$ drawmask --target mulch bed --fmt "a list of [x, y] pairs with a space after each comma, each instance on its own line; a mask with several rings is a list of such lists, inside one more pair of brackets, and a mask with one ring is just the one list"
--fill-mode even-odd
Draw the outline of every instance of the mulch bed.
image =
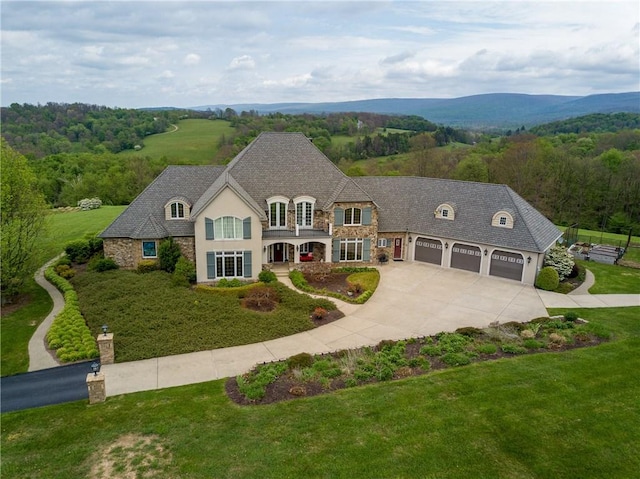
[[[340, 377], [332, 380], [329, 387], [325, 387], [317, 381], [302, 381], [293, 377], [293, 373], [289, 370], [275, 381], [267, 386], [265, 396], [258, 400], [248, 400], [240, 391], [235, 377], [229, 378], [225, 384], [225, 391], [229, 398], [237, 404], [244, 406], [270, 404], [295, 399], [301, 397], [307, 397], [330, 393], [347, 387], [344, 378]], [[472, 363], [496, 360], [503, 358], [511, 358], [524, 355], [566, 351], [579, 348], [595, 346], [607, 340], [594, 336], [590, 336], [581, 340], [576, 337], [573, 344], [555, 345], [552, 349], [530, 350], [522, 354], [516, 354], [506, 353], [499, 349], [495, 354], [482, 354], [471, 360]], [[409, 377], [425, 375], [431, 372], [453, 367], [446, 364], [436, 357], [429, 357], [430, 368], [426, 371], [420, 367], [402, 367], [397, 370], [392, 380], [397, 380]], [[407, 359], [419, 357], [419, 351], [424, 344], [420, 342], [407, 344], [405, 354]], [[358, 382], [358, 386], [379, 382], [375, 379]], [[332, 353], [326, 356], [335, 357], [338, 353]]]

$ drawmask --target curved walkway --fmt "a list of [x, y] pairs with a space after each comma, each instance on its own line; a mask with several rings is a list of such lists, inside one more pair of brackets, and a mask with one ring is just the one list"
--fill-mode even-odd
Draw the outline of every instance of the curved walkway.
[[[532, 286], [454, 269], [445, 269], [425, 263], [390, 263], [379, 268], [382, 277], [376, 294], [363, 305], [354, 305], [334, 300], [345, 314], [344, 318], [312, 330], [290, 336], [253, 344], [131, 362], [103, 365], [108, 396], [184, 385], [229, 377], [244, 373], [257, 364], [284, 359], [302, 352], [315, 354], [376, 344], [383, 339], [400, 339], [430, 335], [443, 331], [451, 331], [464, 326], [484, 327], [492, 322], [527, 321], [547, 314], [547, 308], [578, 308], [640, 306], [640, 295], [597, 295], [581, 294], [567, 295], [537, 290]], [[44, 336], [58, 309], [54, 298], [54, 309], [37, 330], [29, 346], [30, 370], [54, 366], [58, 363], [45, 348]], [[55, 287], [42, 285], [55, 297], [56, 292], [61, 303], [62, 297]], [[278, 279], [293, 288], [287, 276]]]
[[46, 335], [54, 319], [64, 306], [64, 298], [58, 289], [45, 279], [44, 272], [49, 266], [59, 258], [59, 256], [48, 262], [36, 272], [34, 277], [37, 284], [46, 290], [53, 300], [53, 307], [48, 315], [37, 328], [30, 340], [28, 345], [29, 359], [29, 372], [52, 368], [60, 365], [53, 355], [47, 348], [46, 339]]

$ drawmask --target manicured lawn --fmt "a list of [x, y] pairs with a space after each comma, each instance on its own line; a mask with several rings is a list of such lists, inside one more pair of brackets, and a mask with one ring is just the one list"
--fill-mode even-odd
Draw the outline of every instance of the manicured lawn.
[[30, 303], [10, 314], [3, 315], [1, 319], [1, 351], [0, 372], [2, 376], [6, 376], [26, 372], [29, 366], [28, 343], [38, 326], [51, 310], [53, 303], [47, 292], [31, 278], [26, 285], [25, 292], [30, 298]]
[[[634, 380], [639, 369], [640, 308], [577, 310], [580, 316], [608, 327], [614, 333], [614, 340], [596, 347], [475, 364], [390, 383], [347, 389], [334, 394], [257, 407], [238, 407], [225, 398], [223, 381], [109, 398], [106, 403], [90, 406], [85, 401], [2, 415], [2, 477], [40, 478], [90, 477], [91, 466], [101, 461], [114, 461], [122, 472], [126, 450], [135, 453], [131, 461], [141, 470], [156, 472], [149, 477], [230, 478], [346, 477], [443, 478], [632, 478], [640, 468], [640, 382]], [[147, 438], [154, 447], [134, 446], [131, 434]], [[108, 449], [128, 438], [128, 448]], [[144, 457], [156, 460], [148, 466], [139, 465]]]
[[588, 269], [594, 274], [595, 280], [595, 284], [589, 290], [589, 294], [640, 294], [640, 269], [631, 268], [617, 265], [611, 265], [603, 264], [592, 261], [578, 261], [579, 264]]
[[218, 150], [219, 141], [223, 135], [230, 136], [236, 131], [231, 127], [229, 122], [222, 120], [211, 120], [189, 119], [178, 122], [178, 130], [174, 132], [172, 127], [168, 132], [150, 136], [144, 139], [144, 147], [141, 151], [128, 150], [119, 154], [130, 156], [146, 156], [156, 159], [166, 157], [172, 165], [177, 163], [202, 164], [210, 164]]
[[96, 335], [100, 333], [102, 325], [106, 323], [114, 334], [114, 346], [117, 362], [128, 361], [255, 343], [290, 335], [314, 328], [309, 316], [316, 306], [335, 310], [335, 304], [323, 299], [315, 299], [291, 290], [280, 283], [273, 284], [281, 299], [279, 306], [273, 312], [257, 312], [241, 307], [239, 293], [232, 288], [217, 288], [214, 293], [201, 292], [171, 285], [171, 275], [158, 271], [142, 275], [131, 271], [110, 271], [104, 273], [86, 272], [70, 280], [78, 294], [81, 311], [91, 329]]
[[43, 264], [52, 258], [63, 252], [66, 244], [72, 240], [81, 239], [88, 235], [95, 236], [104, 230], [127, 206], [103, 206], [98, 209], [86, 211], [58, 212], [53, 211], [47, 216], [46, 221], [47, 229], [45, 234], [39, 244], [40, 258], [40, 263]]

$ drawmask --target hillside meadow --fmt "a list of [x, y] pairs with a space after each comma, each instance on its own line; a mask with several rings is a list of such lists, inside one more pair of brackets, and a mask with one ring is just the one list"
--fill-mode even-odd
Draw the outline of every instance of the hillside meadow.
[[219, 142], [223, 135], [230, 137], [235, 133], [235, 129], [231, 127], [229, 122], [222, 120], [186, 119], [180, 121], [175, 125], [171, 125], [167, 132], [149, 136], [144, 139], [144, 147], [140, 150], [127, 150], [118, 154], [125, 156], [147, 156], [155, 159], [166, 158], [168, 164], [208, 164], [212, 163], [219, 146]]

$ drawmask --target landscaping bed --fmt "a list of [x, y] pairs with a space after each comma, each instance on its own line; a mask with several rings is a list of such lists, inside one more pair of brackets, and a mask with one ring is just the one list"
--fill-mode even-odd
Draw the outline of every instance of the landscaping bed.
[[349, 267], [335, 268], [329, 263], [314, 262], [303, 265], [301, 269], [291, 271], [289, 277], [296, 288], [309, 293], [330, 296], [350, 303], [363, 304], [374, 292], [379, 284], [380, 275], [378, 269], [367, 267]]
[[504, 324], [494, 323], [485, 329], [461, 328], [454, 333], [440, 333], [434, 336], [398, 341], [382, 341], [376, 346], [319, 355], [303, 353], [282, 361], [260, 365], [244, 375], [228, 379], [225, 386], [227, 394], [233, 401], [241, 405], [264, 404], [327, 393], [341, 389], [375, 382], [392, 380], [425, 374], [431, 371], [466, 365], [471, 363], [545, 352], [559, 352], [571, 349], [597, 345], [609, 338], [608, 331], [578, 318], [572, 312], [563, 316], [538, 318], [526, 323], [513, 322]]

